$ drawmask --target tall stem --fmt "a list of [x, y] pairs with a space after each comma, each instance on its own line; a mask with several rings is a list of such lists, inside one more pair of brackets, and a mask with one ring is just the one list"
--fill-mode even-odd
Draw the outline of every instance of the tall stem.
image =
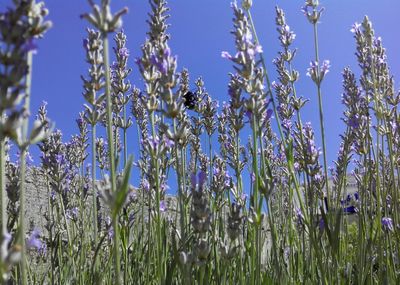
[[124, 168], [126, 167], [127, 159], [128, 159], [127, 150], [127, 131], [126, 127], [127, 121], [126, 106], [124, 103], [123, 110], [123, 120], [124, 124], [123, 133], [123, 139], [124, 157]]
[[0, 209], [1, 221], [0, 219], [1, 225], [1, 235], [5, 234], [7, 230], [7, 218], [6, 205], [6, 201], [5, 172], [6, 172], [5, 167], [6, 156], [5, 145], [5, 140], [3, 137], [0, 142], [0, 189], [1, 193], [0, 198]]
[[[106, 109], [107, 117], [107, 128], [108, 144], [109, 160], [110, 168], [111, 190], [113, 194], [116, 190], [116, 179], [115, 166], [114, 143], [112, 125], [112, 106], [110, 88], [111, 88], [110, 79], [109, 52], [109, 45], [107, 33], [103, 32], [102, 36], [103, 42], [103, 53], [105, 72], [105, 92], [107, 105]], [[115, 284], [118, 285], [120, 284], [120, 267], [119, 244], [119, 234], [118, 223], [116, 217], [113, 218], [114, 238], [114, 261], [115, 273], [116, 277]]]
[[22, 255], [21, 260], [21, 279], [22, 277], [21, 284], [26, 285], [27, 283], [27, 277], [26, 258], [26, 254], [25, 231], [25, 198], [24, 200], [25, 194], [25, 188], [26, 166], [26, 148], [21, 150], [20, 159], [20, 207], [19, 212], [20, 218], [19, 216], [20, 222], [19, 231], [19, 241], [21, 248]]
[[97, 231], [98, 233], [97, 226], [97, 200], [96, 179], [96, 126], [94, 123], [92, 126], [92, 138], [91, 136], [92, 144], [92, 174], [92, 182], [93, 202], [93, 237], [94, 245], [97, 246]]
[[[328, 176], [327, 157], [326, 150], [325, 135], [324, 122], [323, 109], [322, 96], [321, 87], [321, 83], [320, 81], [317, 85], [317, 89], [319, 108], [319, 114], [321, 133], [322, 144], [323, 148], [324, 170], [325, 179], [326, 179], [325, 183], [328, 203], [329, 206], [330, 204], [329, 183]], [[315, 61], [317, 62], [318, 74], [319, 75], [321, 74], [320, 69], [319, 57], [318, 36], [317, 23], [314, 23], [313, 26], [314, 35], [315, 57]]]
[[[19, 213], [20, 217], [19, 226], [19, 239], [21, 247], [22, 254], [21, 261], [21, 283], [24, 285], [28, 284], [27, 283], [26, 252], [25, 235], [25, 188], [26, 166], [26, 154], [28, 149], [28, 145], [21, 145], [20, 148], [20, 206]], [[27, 57], [28, 75], [27, 73], [26, 80], [25, 97], [24, 108], [27, 113], [29, 113], [30, 107], [31, 83], [32, 83], [32, 60], [33, 62], [32, 52], [28, 52]], [[29, 120], [27, 117], [24, 121], [22, 128], [23, 144], [27, 142], [28, 129], [29, 125]]]

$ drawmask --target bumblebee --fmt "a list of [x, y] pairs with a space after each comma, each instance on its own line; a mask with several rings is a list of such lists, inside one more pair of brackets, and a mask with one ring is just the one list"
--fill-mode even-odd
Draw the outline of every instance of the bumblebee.
[[189, 91], [185, 93], [183, 97], [184, 99], [184, 105], [185, 105], [187, 109], [192, 110], [194, 109], [198, 101], [198, 97], [196, 93], [191, 91]]

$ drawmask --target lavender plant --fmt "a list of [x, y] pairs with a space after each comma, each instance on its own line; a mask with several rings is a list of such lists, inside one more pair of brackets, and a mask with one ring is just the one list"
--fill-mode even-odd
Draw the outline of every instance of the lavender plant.
[[[275, 22], [281, 49], [273, 62], [277, 74], [272, 82], [252, 17], [252, 1], [232, 2], [235, 51], [231, 54], [225, 51], [220, 55], [233, 63], [233, 72], [228, 75], [227, 99], [220, 107], [208, 92], [201, 76], [192, 83], [189, 70], [178, 68], [178, 62], [169, 45], [168, 23], [169, 9], [165, 0], [150, 0], [149, 30], [136, 63], [139, 73], [135, 74], [121, 20], [127, 9], [111, 14], [111, 0], [88, 1], [92, 11], [82, 15], [92, 26], [83, 43], [89, 73], [82, 77], [85, 104], [76, 121], [77, 133], [67, 141], [61, 130], [52, 131], [45, 103], [40, 108], [31, 129], [29, 123], [32, 56], [37, 48], [36, 41], [52, 25], [43, 19], [48, 13], [43, 4], [30, 0], [13, 0], [14, 7], [0, 13], [0, 145], [1, 281], [22, 284], [352, 284], [397, 284], [399, 280], [399, 209], [398, 202], [400, 134], [398, 108], [400, 95], [396, 91], [381, 38], [376, 37], [368, 17], [351, 28], [356, 44], [356, 56], [361, 72], [360, 78], [348, 67], [343, 70], [343, 132], [338, 156], [332, 168], [328, 166], [322, 97], [322, 84], [330, 67], [329, 61], [320, 62], [318, 46], [318, 23], [323, 10], [317, 1], [306, 1], [302, 11], [313, 27], [315, 57], [306, 73], [316, 85], [322, 147], [317, 144], [316, 129], [302, 119], [303, 106], [309, 101], [297, 95], [300, 73], [295, 69], [294, 60], [299, 53], [294, 47], [296, 35], [289, 25], [283, 10], [277, 6]], [[42, 185], [45, 195], [43, 229], [38, 221], [32, 221], [28, 231], [26, 196], [31, 175]], [[36, 143], [40, 152], [40, 166], [27, 164], [29, 147]], [[114, 62], [110, 65], [109, 36], [114, 36]], [[18, 161], [14, 163], [9, 154], [18, 151]], [[134, 78], [140, 76], [142, 85], [133, 86]], [[138, 182], [130, 179], [132, 172], [137, 172]], [[176, 191], [172, 197], [168, 193], [169, 186]], [[137, 142], [133, 134], [132, 126], [136, 126]]]

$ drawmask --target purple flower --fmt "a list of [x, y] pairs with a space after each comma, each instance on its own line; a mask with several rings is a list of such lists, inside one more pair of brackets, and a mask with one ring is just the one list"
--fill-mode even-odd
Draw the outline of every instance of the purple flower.
[[386, 231], [393, 231], [394, 229], [393, 222], [391, 218], [387, 217], [383, 217], [381, 221], [383, 230]]
[[317, 183], [321, 183], [323, 181], [323, 177], [320, 173], [316, 173], [318, 174], [315, 174], [314, 179], [315, 182]]
[[361, 24], [357, 22], [356, 22], [352, 25], [352, 29], [351, 27], [350, 32], [354, 33], [358, 33], [360, 30]]
[[164, 192], [170, 189], [171, 188], [167, 185], [165, 179], [162, 184], [161, 183], [160, 188], [161, 192]]
[[84, 122], [84, 119], [81, 117], [80, 117], [76, 119], [76, 122], [78, 126], [82, 126]]
[[147, 179], [145, 178], [143, 178], [142, 182], [142, 186], [143, 190], [147, 191], [146, 192], [150, 190], [150, 185]]
[[65, 156], [61, 154], [57, 154], [59, 155], [56, 155], [56, 160], [57, 164], [62, 165], [64, 165], [66, 161], [65, 158]]
[[302, 11], [304, 15], [307, 16], [309, 12], [309, 8], [311, 7], [308, 6], [305, 6], [301, 7], [301, 13]]
[[44, 256], [45, 256], [47, 251], [47, 247], [46, 243], [42, 243], [42, 245], [38, 250], [39, 255]]
[[331, 67], [330, 62], [329, 60], [324, 60], [321, 66], [321, 71], [320, 69], [321, 75], [321, 81], [323, 76], [324, 77], [325, 74], [329, 72], [329, 68]]
[[283, 119], [282, 121], [282, 125], [286, 130], [290, 130], [292, 126], [292, 123], [290, 119]]
[[250, 31], [246, 31], [248, 32], [244, 34], [243, 37], [243, 41], [247, 44], [252, 44], [253, 37], [251, 32]]
[[281, 33], [280, 39], [282, 43], [284, 46], [288, 46], [293, 42], [296, 37], [296, 34], [292, 31], [291, 31], [289, 26], [286, 23], [281, 29], [280, 33]]
[[165, 213], [167, 210], [167, 206], [165, 201], [164, 200], [160, 201], [160, 203], [159, 208], [161, 213]]
[[352, 115], [347, 121], [347, 125], [351, 128], [354, 129], [358, 129], [360, 125], [360, 119], [358, 115], [356, 114]]
[[130, 52], [129, 51], [126, 47], [122, 47], [122, 48], [118, 50], [118, 54], [123, 58], [125, 58], [129, 57]]
[[40, 237], [40, 233], [39, 230], [35, 229], [34, 229], [31, 234], [28, 238], [26, 244], [28, 248], [35, 248], [38, 250], [41, 248], [43, 243], [42, 242], [39, 238]]
[[312, 157], [316, 156], [318, 153], [317, 149], [316, 148], [314, 140], [311, 139], [307, 141], [307, 151], [309, 156]]
[[252, 61], [254, 59], [256, 54], [258, 53], [262, 53], [263, 51], [262, 47], [261, 45], [257, 45], [253, 47], [249, 47], [247, 50], [247, 54]]
[[310, 66], [307, 70], [307, 71], [306, 75], [310, 77], [316, 84], [320, 84], [322, 81], [326, 73], [327, 74], [329, 71], [330, 66], [331, 68], [330, 62], [329, 60], [325, 60], [321, 63], [323, 64], [319, 67], [319, 63], [316, 61], [312, 61], [310, 62]]
[[225, 51], [222, 51], [221, 53], [221, 57], [223, 58], [230, 59], [228, 60], [232, 59], [232, 57], [229, 52]]
[[167, 46], [164, 50], [164, 57], [167, 58], [170, 56], [171, 56], [171, 51], [169, 47]]
[[344, 208], [343, 211], [345, 214], [354, 214], [358, 212], [357, 208], [354, 206], [351, 206]]
[[154, 149], [156, 149], [158, 146], [160, 142], [159, 138], [158, 137], [157, 135], [154, 139], [152, 136], [148, 137], [147, 139], [143, 139], [141, 140], [141, 144], [148, 144]]
[[231, 185], [231, 181], [232, 179], [230, 175], [229, 174], [228, 169], [225, 174], [225, 184], [224, 182], [225, 187], [229, 187]]
[[168, 69], [168, 62], [167, 58], [165, 58], [159, 59], [154, 53], [152, 56], [151, 54], [150, 62], [157, 67], [157, 68], [162, 74], [166, 74]]
[[306, 75], [310, 77], [312, 77], [312, 74], [317, 73], [318, 63], [317, 61], [311, 61], [309, 65], [311, 66], [307, 69], [307, 71]]
[[164, 137], [164, 142], [166, 147], [168, 148], [172, 148], [174, 145], [175, 144], [173, 140], [169, 139], [168, 137]]

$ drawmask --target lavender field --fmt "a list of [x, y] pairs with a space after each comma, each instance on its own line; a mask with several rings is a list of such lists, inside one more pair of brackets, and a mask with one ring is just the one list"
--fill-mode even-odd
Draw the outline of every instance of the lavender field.
[[[148, 0], [147, 31], [137, 58], [127, 44], [130, 36], [122, 21], [132, 16], [126, 7], [113, 11], [110, 0], [88, 0], [80, 17], [87, 26], [82, 48], [86, 73], [80, 74], [82, 107], [78, 115], [64, 114], [76, 131], [72, 137], [65, 136], [50, 117], [52, 106], [44, 102], [38, 109], [32, 86], [35, 82], [35, 58], [53, 25], [45, 3], [34, 0], [7, 0], [7, 5], [0, 5], [0, 277], [2, 284], [356, 284], [400, 284], [400, 118], [399, 111], [400, 95], [389, 67], [387, 53], [369, 18], [354, 19], [350, 32], [354, 40], [349, 45], [357, 65], [343, 68], [340, 81], [342, 112], [336, 123], [343, 126], [338, 154], [332, 163], [328, 154], [336, 151], [328, 147], [334, 133], [327, 127], [326, 82], [332, 72], [331, 62], [321, 57], [331, 51], [321, 51], [319, 31], [321, 21], [327, 13], [318, 0], [306, 0], [298, 10], [307, 26], [312, 45], [308, 66], [297, 66], [297, 59], [304, 51], [296, 47], [296, 34], [282, 8], [275, 6], [275, 40], [281, 50], [270, 59], [253, 19], [253, 0], [243, 0], [225, 4], [232, 14], [231, 45], [220, 42], [220, 58], [231, 65], [230, 73], [217, 80], [226, 87], [223, 104], [211, 96], [202, 77], [192, 78], [190, 69], [178, 64], [178, 57], [171, 46], [170, 21], [175, 15], [165, 0]], [[308, 105], [315, 110], [317, 124], [308, 122]], [[302, 81], [310, 82], [306, 97], [298, 90]], [[68, 72], [60, 67], [60, 76]], [[48, 96], [54, 96], [54, 90], [48, 90]], [[210, 73], [214, 63], [210, 60]]]

